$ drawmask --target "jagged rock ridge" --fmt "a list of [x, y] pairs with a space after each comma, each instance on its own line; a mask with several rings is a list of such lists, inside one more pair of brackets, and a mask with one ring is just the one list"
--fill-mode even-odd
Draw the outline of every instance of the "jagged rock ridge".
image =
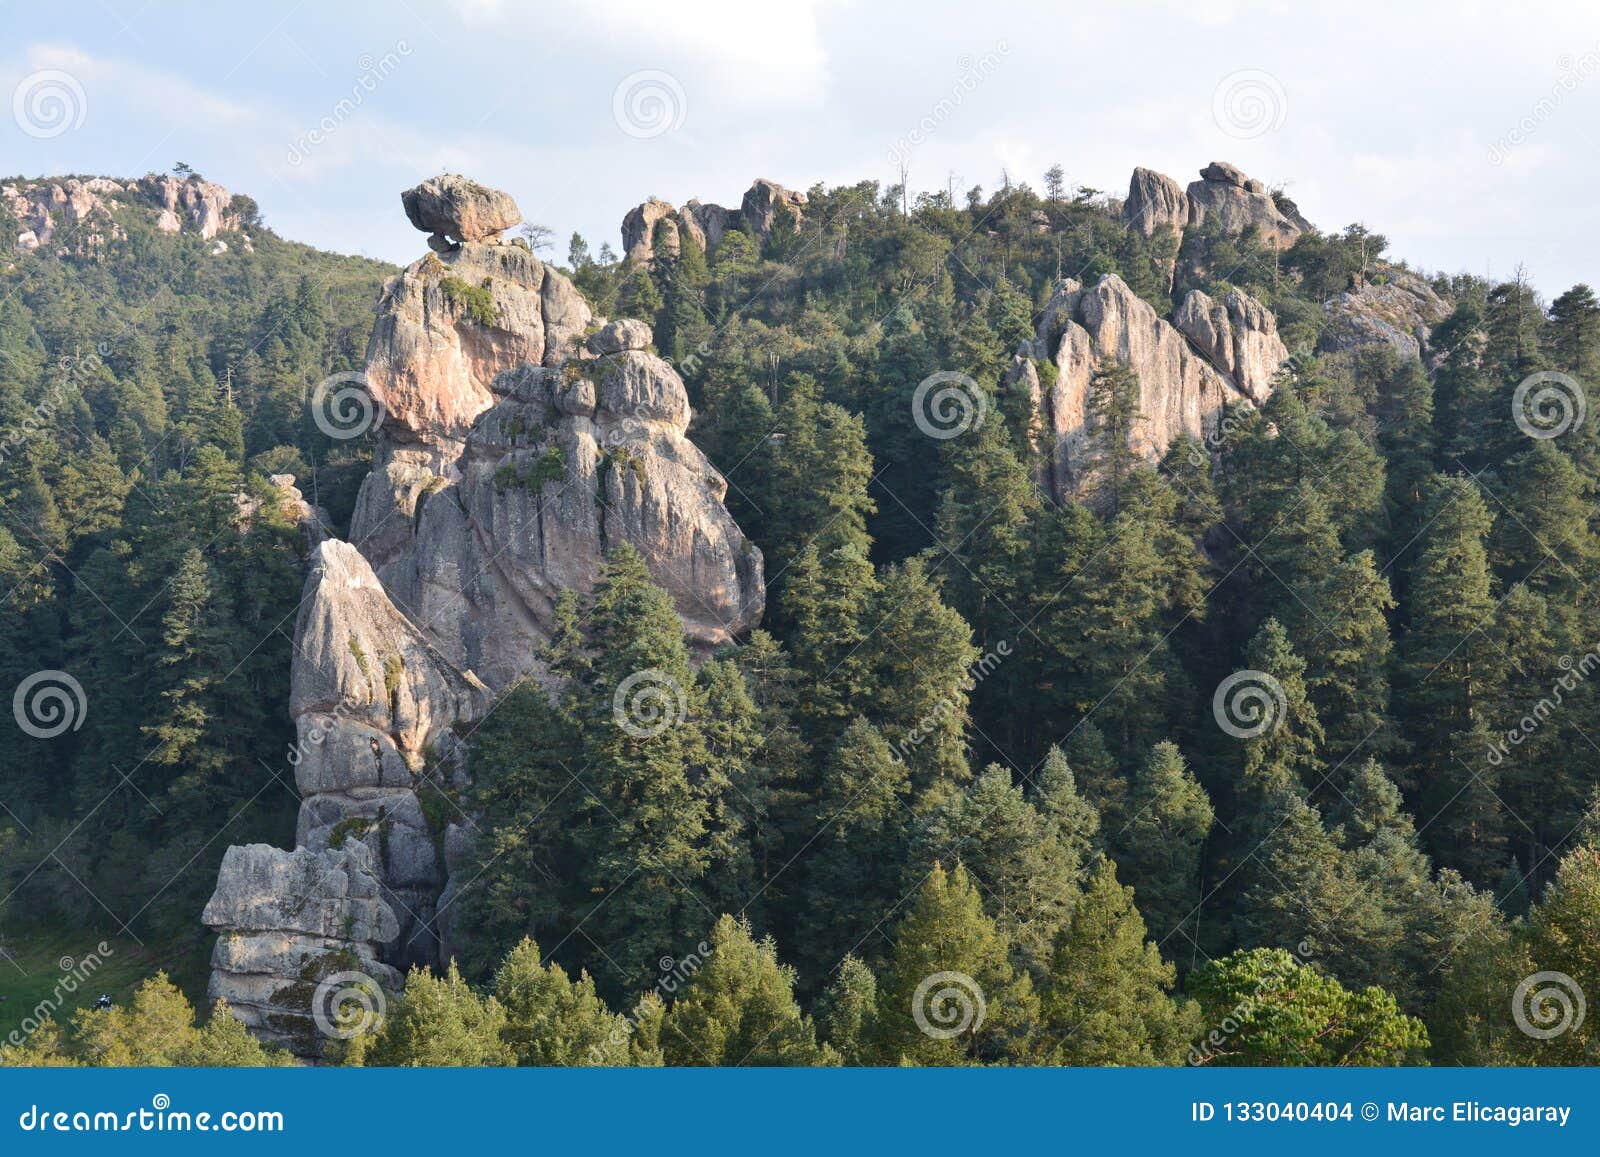
[[126, 231], [117, 219], [117, 211], [133, 206], [153, 213], [155, 228], [166, 233], [192, 232], [207, 240], [218, 239], [219, 253], [227, 248], [217, 234], [242, 230], [245, 221], [234, 207], [234, 196], [223, 186], [193, 176], [185, 178], [167, 174], [152, 174], [129, 182], [100, 177], [8, 181], [0, 185], [0, 201], [17, 221], [18, 231], [11, 244], [20, 253], [51, 246], [62, 226], [75, 226], [72, 248], [57, 248], [58, 254], [83, 256], [102, 249], [109, 241], [125, 239]]

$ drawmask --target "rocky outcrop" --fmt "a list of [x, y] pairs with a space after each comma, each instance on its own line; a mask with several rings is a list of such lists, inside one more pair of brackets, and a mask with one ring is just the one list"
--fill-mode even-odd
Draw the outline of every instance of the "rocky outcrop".
[[1370, 345], [1388, 344], [1404, 359], [1426, 354], [1432, 328], [1448, 316], [1452, 308], [1426, 281], [1411, 272], [1385, 265], [1368, 274], [1364, 284], [1324, 302], [1327, 322], [1317, 346], [1325, 352], [1343, 352]]
[[125, 191], [123, 185], [101, 178], [82, 180], [74, 178], [59, 182], [47, 181], [0, 185], [0, 201], [16, 220], [18, 230], [14, 240], [17, 251], [30, 252], [41, 247], [53, 247], [59, 227], [72, 227], [71, 245], [56, 249], [61, 254], [86, 255], [100, 250], [108, 241], [125, 239], [125, 231], [112, 215], [111, 203]]
[[427, 254], [385, 285], [376, 324], [368, 344], [365, 373], [371, 394], [384, 407], [387, 433], [396, 441], [459, 445], [475, 418], [493, 404], [492, 381], [505, 370], [561, 359], [594, 320], [588, 306], [569, 279], [550, 270], [523, 245], [483, 241], [465, 243], [446, 252]]
[[731, 210], [720, 205], [691, 200], [681, 210], [663, 200], [652, 198], [627, 212], [622, 223], [623, 251], [631, 262], [645, 262], [654, 258], [658, 245], [665, 256], [677, 256], [685, 236], [709, 253], [730, 229], [743, 227], [762, 243], [769, 237], [778, 213], [792, 214], [797, 225], [806, 203], [806, 195], [762, 178], [755, 181], [743, 197], [740, 210]]
[[656, 198], [652, 198], [626, 213], [622, 225], [622, 237], [625, 254], [630, 261], [645, 262], [653, 258], [658, 237], [662, 246], [663, 256], [674, 256], [678, 255], [680, 242], [679, 213], [672, 204]]
[[418, 229], [458, 244], [496, 238], [505, 230], [518, 224], [522, 218], [515, 201], [506, 192], [488, 188], [457, 174], [445, 174], [426, 181], [402, 194], [402, 204], [409, 220]]
[[727, 231], [739, 218], [738, 214], [720, 205], [704, 203], [692, 198], [684, 207], [679, 216], [680, 227], [704, 250], [709, 252], [719, 243]]
[[193, 176], [182, 178], [172, 175], [151, 175], [138, 182], [138, 190], [158, 209], [156, 227], [166, 233], [193, 232], [208, 240], [225, 231], [237, 230], [242, 222], [232, 210], [233, 195], [221, 185]]
[[1225, 162], [1213, 162], [1200, 171], [1201, 180], [1191, 183], [1187, 190], [1190, 207], [1190, 225], [1195, 227], [1210, 221], [1228, 235], [1238, 235], [1254, 227], [1264, 243], [1285, 249], [1293, 245], [1303, 230], [1282, 212], [1262, 182], [1248, 177], [1236, 167]]
[[1233, 288], [1218, 301], [1195, 289], [1186, 295], [1171, 321], [1233, 385], [1258, 405], [1271, 395], [1273, 377], [1290, 353], [1278, 335], [1276, 321], [1271, 312], [1248, 294]]
[[806, 200], [806, 194], [787, 189], [765, 178], [758, 178], [744, 195], [741, 207], [741, 217], [754, 234], [764, 242], [770, 236], [779, 213], [790, 214], [798, 227]]
[[400, 974], [377, 958], [378, 946], [397, 937], [399, 926], [391, 906], [381, 897], [369, 849], [359, 842], [338, 849], [285, 851], [268, 845], [233, 846], [226, 851], [215, 890], [201, 917], [206, 924], [223, 930], [213, 952], [210, 997], [227, 999], [232, 1013], [263, 1039], [309, 1057], [321, 1052], [314, 1007], [322, 983], [340, 983], [340, 973], [360, 973], [385, 988], [399, 985]]
[[82, 179], [19, 181], [0, 186], [0, 202], [18, 222], [14, 248], [25, 252], [46, 248], [60, 255], [91, 256], [110, 242], [124, 240], [127, 234], [117, 214], [130, 209], [153, 213], [153, 225], [163, 233], [194, 233], [209, 241], [220, 233], [241, 230], [244, 221], [233, 208], [233, 195], [223, 186], [191, 176], [152, 174], [134, 181], [122, 182], [101, 177]]
[[1094, 489], [1088, 405], [1091, 377], [1104, 358], [1132, 367], [1140, 379], [1139, 418], [1133, 425], [1130, 441], [1137, 454], [1156, 462], [1180, 434], [1203, 439], [1216, 429], [1226, 405], [1248, 399], [1246, 392], [1191, 346], [1183, 334], [1129, 289], [1119, 277], [1109, 274], [1087, 289], [1071, 279], [1061, 281], [1044, 309], [1031, 353], [1054, 362], [1057, 380], [1047, 392], [1039, 391], [1035, 374], [1033, 390], [1040, 393], [1037, 444], [1042, 450], [1041, 481], [1059, 500], [1082, 496]]
[[[290, 701], [298, 732], [296, 779], [302, 800], [294, 852], [255, 848], [225, 872], [205, 919], [221, 933], [214, 962], [214, 992], [253, 1000], [253, 1025], [299, 1014], [301, 956], [345, 956], [391, 969], [440, 963], [450, 936], [450, 912], [474, 826], [439, 788], [465, 786], [464, 747], [455, 730], [481, 716], [495, 693], [526, 677], [545, 679], [538, 657], [553, 628], [555, 601], [563, 591], [591, 591], [607, 551], [624, 541], [639, 549], [656, 581], [673, 597], [689, 637], [705, 652], [758, 622], [765, 595], [761, 556], [722, 506], [727, 484], [686, 436], [691, 416], [686, 391], [671, 366], [651, 352], [651, 329], [641, 321], [596, 319], [570, 280], [539, 262], [522, 244], [468, 239], [422, 258], [386, 284], [368, 348], [365, 378], [384, 415], [378, 449], [352, 518], [350, 543], [330, 539], [317, 546], [296, 627]], [[304, 862], [359, 849], [340, 865], [356, 895], [377, 897], [390, 915], [361, 926], [374, 932], [307, 946], [283, 938], [305, 934], [262, 917], [272, 903], [294, 909], [308, 893]], [[423, 213], [420, 228], [436, 228], [439, 219]], [[234, 894], [257, 896], [251, 907], [232, 900]]]
[[1144, 168], [1135, 168], [1130, 180], [1129, 191], [1123, 206], [1123, 222], [1128, 229], [1150, 237], [1163, 230], [1181, 233], [1189, 226], [1191, 212], [1188, 195], [1178, 182], [1160, 173]]

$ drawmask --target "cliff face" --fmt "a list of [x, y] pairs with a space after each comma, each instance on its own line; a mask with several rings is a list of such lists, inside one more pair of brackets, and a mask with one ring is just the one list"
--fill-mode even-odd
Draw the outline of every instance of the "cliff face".
[[570, 281], [497, 232], [518, 220], [509, 196], [456, 178], [442, 178], [406, 193], [405, 207], [434, 250], [385, 285], [367, 354], [365, 379], [384, 421], [372, 471], [362, 486], [348, 543], [330, 539], [318, 545], [297, 624], [291, 702], [300, 741], [296, 778], [302, 802], [294, 852], [259, 845], [229, 850], [204, 920], [220, 932], [211, 986], [259, 1030], [309, 1056], [317, 1053], [316, 998], [330, 978], [353, 970], [389, 986], [410, 963], [441, 964], [449, 951], [451, 869], [471, 837], [472, 823], [429, 784], [466, 784], [464, 748], [455, 728], [481, 717], [497, 692], [524, 676], [542, 678], [537, 652], [550, 635], [555, 598], [564, 590], [589, 591], [610, 546], [630, 542], [675, 601], [691, 639], [709, 649], [757, 623], [765, 600], [762, 560], [721, 504], [727, 485], [685, 435], [691, 414], [683, 384], [669, 364], [652, 354], [647, 325], [598, 320]]
[[[1226, 405], [1258, 404], [1270, 397], [1273, 377], [1289, 355], [1270, 312], [1251, 296], [1234, 289], [1219, 301], [1192, 290], [1168, 321], [1113, 274], [1088, 288], [1069, 278], [1060, 282], [1040, 318], [1036, 338], [1019, 351], [1012, 379], [1035, 399], [1035, 442], [1042, 486], [1059, 500], [1082, 496], [1094, 483], [1088, 463], [1092, 431], [1088, 405], [1090, 381], [1099, 362], [1107, 358], [1132, 368], [1140, 377], [1139, 418], [1133, 425], [1131, 443], [1136, 452], [1151, 462], [1160, 459], [1174, 439], [1184, 435], [1203, 440], [1216, 430]], [[1057, 375], [1051, 388], [1042, 388], [1035, 361], [1053, 362]]]

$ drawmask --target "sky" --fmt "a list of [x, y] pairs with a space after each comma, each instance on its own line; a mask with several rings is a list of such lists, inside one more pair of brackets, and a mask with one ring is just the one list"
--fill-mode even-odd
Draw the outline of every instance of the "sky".
[[903, 162], [913, 189], [995, 187], [1004, 172], [1034, 184], [1056, 162], [1072, 182], [1121, 195], [1136, 164], [1188, 181], [1210, 160], [1226, 160], [1287, 193], [1324, 230], [1358, 221], [1390, 238], [1391, 253], [1424, 270], [1510, 276], [1519, 265], [1546, 296], [1600, 274], [1600, 4], [1582, 3], [1182, 3], [857, 2], [838, 0], [516, 3], [511, 0], [390, 0], [386, 3], [162, 3], [157, 0], [0, 0], [0, 96], [10, 95], [10, 117], [0, 111], [0, 174], [133, 176], [185, 162], [210, 179], [252, 196], [280, 235], [329, 249], [407, 263], [426, 250], [400, 209], [399, 191], [439, 171], [459, 171], [514, 194], [526, 218], [555, 230], [561, 256], [571, 231], [618, 246], [621, 216], [650, 195], [734, 204], [758, 175], [794, 187], [897, 179]]

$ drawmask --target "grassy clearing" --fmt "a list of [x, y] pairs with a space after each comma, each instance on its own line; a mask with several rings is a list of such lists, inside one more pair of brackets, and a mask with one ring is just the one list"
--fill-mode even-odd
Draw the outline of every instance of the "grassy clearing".
[[61, 1000], [53, 1019], [64, 1024], [77, 1008], [90, 1006], [98, 995], [107, 992], [118, 1005], [129, 1001], [138, 983], [163, 970], [203, 1009], [205, 976], [196, 970], [193, 951], [186, 946], [182, 951], [154, 944], [141, 945], [129, 938], [102, 937], [89, 928], [80, 937], [52, 930], [30, 932], [0, 932], [0, 1039], [13, 1031], [44, 1001]]

